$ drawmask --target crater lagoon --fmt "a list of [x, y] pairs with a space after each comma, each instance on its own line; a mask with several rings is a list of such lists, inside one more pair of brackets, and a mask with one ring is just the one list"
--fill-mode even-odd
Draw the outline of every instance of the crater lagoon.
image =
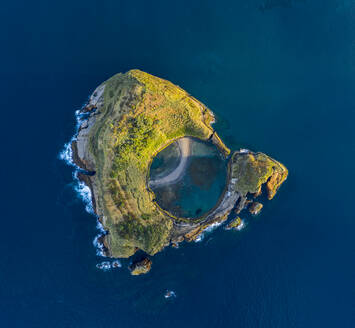
[[211, 142], [202, 141], [192, 138], [183, 138], [176, 141], [157, 154], [152, 163], [150, 169], [150, 187], [154, 191], [158, 205], [165, 210], [178, 217], [191, 218], [196, 218], [202, 216], [212, 209], [217, 203], [225, 188], [227, 175], [227, 162], [215, 145]]

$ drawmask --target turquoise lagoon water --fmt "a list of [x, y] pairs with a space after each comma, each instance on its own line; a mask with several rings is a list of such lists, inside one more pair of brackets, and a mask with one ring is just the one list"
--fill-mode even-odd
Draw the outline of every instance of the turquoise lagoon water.
[[[226, 184], [227, 166], [226, 160], [215, 146], [210, 142], [203, 142], [192, 138], [191, 153], [186, 168], [180, 179], [173, 183], [159, 187], [152, 188], [156, 195], [157, 202], [163, 209], [167, 210], [176, 216], [194, 218], [198, 217], [206, 213], [214, 207], [222, 194]], [[176, 141], [157, 155], [154, 159], [150, 171], [150, 176], [153, 180], [158, 177], [163, 175], [167, 175], [177, 167], [179, 162], [179, 153], [176, 149]]]

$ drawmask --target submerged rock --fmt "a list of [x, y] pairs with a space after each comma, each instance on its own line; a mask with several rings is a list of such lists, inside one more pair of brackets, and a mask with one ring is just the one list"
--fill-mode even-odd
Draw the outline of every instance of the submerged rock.
[[258, 202], [254, 202], [250, 205], [249, 210], [249, 212], [254, 215], [258, 215], [263, 207], [263, 204], [262, 204]]
[[107, 261], [103, 261], [103, 262], [97, 264], [96, 267], [101, 270], [106, 271], [111, 269], [111, 263]]
[[145, 258], [139, 261], [133, 263], [129, 268], [131, 272], [131, 275], [138, 275], [145, 274], [150, 271], [152, 265], [152, 261], [149, 258], [145, 257]]
[[120, 268], [122, 266], [120, 262], [121, 261], [115, 260], [111, 262], [107, 261], [104, 261], [100, 263], [97, 264], [96, 267], [101, 270], [106, 271], [111, 270], [109, 269], [113, 269]]
[[112, 262], [112, 268], [120, 268], [122, 266], [120, 262], [121, 261], [116, 260]]
[[167, 290], [164, 295], [165, 298], [167, 299], [172, 298], [176, 298], [176, 294], [175, 292], [171, 290]]

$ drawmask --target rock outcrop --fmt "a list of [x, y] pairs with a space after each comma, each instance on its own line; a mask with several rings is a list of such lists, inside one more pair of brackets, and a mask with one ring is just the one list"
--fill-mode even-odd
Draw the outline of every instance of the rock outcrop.
[[227, 230], [234, 229], [235, 229], [239, 230], [240, 228], [243, 224], [243, 223], [242, 219], [238, 216], [230, 222], [226, 227]]
[[131, 272], [131, 275], [139, 275], [148, 273], [150, 270], [152, 265], [152, 261], [148, 258], [146, 257], [141, 260], [133, 263], [129, 268]]
[[258, 202], [254, 202], [250, 205], [249, 210], [249, 212], [253, 215], [258, 215], [261, 211], [263, 207], [263, 204], [262, 204]]

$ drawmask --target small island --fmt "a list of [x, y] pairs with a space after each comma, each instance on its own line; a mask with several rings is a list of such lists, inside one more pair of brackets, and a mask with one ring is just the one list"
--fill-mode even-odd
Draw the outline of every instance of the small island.
[[[268, 199], [272, 199], [288, 174], [286, 167], [263, 153], [256, 153], [243, 149], [233, 152], [225, 145], [212, 126], [214, 119], [212, 111], [181, 88], [168, 81], [138, 70], [132, 70], [124, 74], [117, 74], [97, 87], [86, 105], [79, 113], [83, 118], [76, 137], [71, 144], [74, 163], [82, 169], [78, 176], [90, 189], [94, 210], [106, 232], [99, 239], [104, 255], [113, 258], [128, 258], [140, 250], [151, 256], [170, 245], [177, 246], [180, 242], [195, 240], [210, 226], [227, 220], [229, 216], [246, 208], [250, 197], [259, 197], [265, 189]], [[226, 184], [223, 193], [213, 208], [199, 217], [189, 218], [176, 216], [159, 205], [153, 190], [155, 186], [167, 184], [177, 180], [184, 172], [186, 161], [190, 154], [190, 138], [213, 143], [227, 162]], [[151, 181], [149, 174], [152, 162], [156, 155], [176, 141], [179, 148], [180, 159], [175, 169], [167, 175]], [[151, 260], [144, 259], [140, 264], [131, 266], [134, 274], [144, 273], [150, 270]], [[142, 271], [135, 268], [146, 268]]]

